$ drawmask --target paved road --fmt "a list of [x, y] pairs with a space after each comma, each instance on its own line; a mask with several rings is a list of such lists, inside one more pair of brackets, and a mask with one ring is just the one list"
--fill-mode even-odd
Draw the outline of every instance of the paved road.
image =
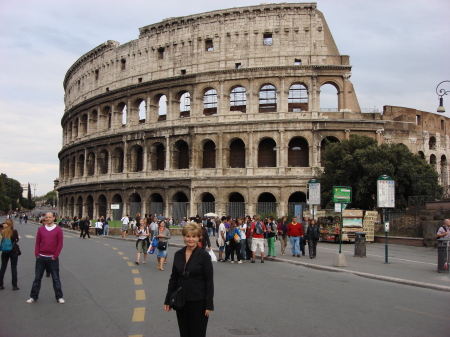
[[[447, 336], [450, 325], [449, 305], [450, 293], [363, 278], [350, 273], [340, 273], [318, 270], [289, 263], [279, 263], [268, 261], [264, 264], [241, 264], [219, 263], [215, 265], [215, 300], [216, 310], [212, 313], [207, 336], [257, 335], [262, 336], [409, 336]], [[47, 336], [178, 336], [175, 313], [166, 313], [161, 309], [170, 272], [171, 258], [165, 272], [156, 269], [156, 258], [150, 255], [147, 265], [134, 266], [135, 252], [134, 242], [93, 236], [91, 240], [81, 240], [75, 232], [65, 232], [65, 244], [61, 257], [61, 277], [66, 304], [56, 304], [50, 280], [44, 277], [40, 300], [33, 304], [26, 304], [34, 275], [34, 262], [33, 251], [36, 225], [17, 225], [21, 239], [20, 245], [23, 253], [19, 260], [19, 291], [11, 291], [9, 270], [5, 277], [5, 289], [0, 292], [0, 317], [9, 317], [0, 324], [0, 336]], [[318, 250], [325, 254], [325, 248], [336, 246], [325, 245]], [[172, 246], [168, 255], [172, 255], [176, 248]], [[180, 238], [174, 238], [172, 242], [181, 242]]]

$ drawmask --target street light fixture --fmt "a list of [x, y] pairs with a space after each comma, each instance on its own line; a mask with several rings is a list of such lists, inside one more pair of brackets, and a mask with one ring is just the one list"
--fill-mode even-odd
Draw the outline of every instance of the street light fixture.
[[445, 113], [445, 108], [443, 105], [443, 96], [450, 92], [450, 90], [446, 90], [442, 88], [438, 90], [439, 86], [444, 83], [450, 83], [449, 79], [444, 81], [440, 82], [436, 88], [436, 92], [439, 97], [439, 102], [440, 100], [439, 106], [437, 110], [438, 113]]

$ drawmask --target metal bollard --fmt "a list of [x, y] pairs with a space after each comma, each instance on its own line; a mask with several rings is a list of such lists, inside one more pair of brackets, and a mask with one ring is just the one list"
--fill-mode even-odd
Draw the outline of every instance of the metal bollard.
[[365, 237], [366, 233], [364, 232], [356, 232], [355, 235], [355, 245], [354, 256], [357, 257], [366, 257], [366, 239]]

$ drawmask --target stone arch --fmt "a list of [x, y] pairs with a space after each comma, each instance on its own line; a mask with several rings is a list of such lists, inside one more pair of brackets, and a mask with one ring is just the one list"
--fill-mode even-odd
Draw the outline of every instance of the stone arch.
[[152, 171], [165, 170], [166, 152], [164, 144], [160, 142], [155, 142], [150, 148], [150, 168]]
[[189, 146], [186, 141], [182, 140], [177, 140], [174, 145], [173, 158], [173, 165], [174, 169], [189, 169], [190, 163], [190, 151]]
[[258, 167], [276, 167], [277, 165], [277, 152], [276, 143], [273, 139], [268, 137], [261, 140], [258, 146]]
[[118, 206], [118, 208], [116, 208], [112, 209], [112, 219], [115, 220], [120, 220], [125, 214], [124, 215], [123, 199], [121, 195], [117, 193], [118, 194], [114, 194], [111, 200], [111, 204], [119, 205]]
[[215, 168], [216, 166], [216, 146], [213, 140], [205, 140], [203, 145], [202, 152], [202, 168]]
[[89, 120], [88, 129], [90, 133], [93, 132], [95, 132], [97, 129], [98, 117], [98, 113], [96, 109], [93, 109], [89, 114]]
[[243, 217], [245, 216], [245, 199], [244, 197], [241, 193], [237, 192], [233, 192], [228, 195], [228, 200], [227, 205], [226, 214], [234, 218]]
[[449, 184], [449, 176], [448, 163], [447, 159], [445, 155], [442, 155], [440, 159], [440, 167], [441, 185], [444, 186], [448, 186]]
[[99, 154], [98, 157], [99, 174], [107, 174], [109, 170], [109, 154], [107, 150], [106, 149], [102, 149]]
[[419, 157], [420, 157], [425, 160], [425, 155], [423, 151], [419, 151], [418, 153]]
[[147, 107], [145, 99], [141, 98], [138, 98], [134, 100], [133, 105], [133, 113], [138, 121], [139, 124], [145, 123], [146, 119], [147, 111]]
[[[296, 191], [289, 196], [288, 201], [288, 214], [293, 215], [291, 216], [295, 216], [299, 215], [294, 211], [296, 210], [296, 206], [300, 206], [302, 214], [306, 204], [306, 195], [304, 192], [300, 191]], [[299, 222], [303, 220], [301, 218], [296, 220], [300, 221]]]
[[129, 197], [130, 211], [129, 213], [133, 218], [134, 219], [137, 213], [141, 213], [142, 205], [142, 200], [140, 194], [136, 192], [133, 192]]
[[116, 110], [117, 120], [121, 122], [120, 123], [119, 125], [123, 125], [122, 126], [127, 124], [127, 117], [128, 119], [127, 112], [128, 108], [125, 102], [121, 102], [117, 104]]
[[76, 158], [75, 156], [72, 156], [72, 159], [70, 161], [70, 177], [73, 178], [75, 177]]
[[72, 139], [77, 139], [79, 134], [78, 131], [79, 131], [78, 127], [79, 129], [79, 118], [77, 117], [74, 122], [73, 126], [72, 135]]
[[69, 206], [69, 214], [71, 217], [75, 217], [76, 216], [75, 213], [75, 201], [73, 195], [70, 199]]
[[245, 168], [246, 166], [246, 155], [245, 144], [243, 140], [239, 138], [238, 138], [231, 140], [230, 144], [229, 149], [230, 147], [229, 166], [232, 168]]
[[87, 132], [88, 124], [88, 117], [87, 113], [85, 113], [81, 116], [80, 123], [80, 137], [82, 137], [86, 136]]
[[92, 151], [88, 153], [87, 160], [87, 172], [88, 176], [94, 176], [95, 172], [95, 153]]
[[172, 200], [172, 215], [175, 220], [175, 223], [180, 223], [183, 218], [187, 218], [188, 216], [188, 207], [189, 199], [185, 193], [181, 191], [178, 191], [173, 195]]
[[325, 81], [320, 87], [320, 111], [329, 112], [335, 112], [339, 111], [339, 96], [340, 88], [338, 84], [333, 81]]
[[290, 140], [288, 148], [288, 166], [293, 167], [306, 167], [310, 166], [309, 163], [309, 145], [306, 139], [302, 137], [295, 137]]
[[164, 200], [161, 194], [157, 193], [152, 193], [149, 198], [149, 212], [152, 216], [155, 214], [164, 214], [164, 209], [165, 205], [164, 204]]
[[309, 95], [307, 87], [304, 83], [300, 82], [298, 83], [294, 83], [290, 86], [288, 94], [288, 112], [294, 112], [309, 111], [309, 100], [308, 95]]
[[140, 144], [136, 144], [130, 148], [130, 162], [129, 171], [132, 172], [139, 172], [143, 171], [144, 155], [143, 148]]
[[89, 218], [90, 219], [94, 219], [94, 201], [92, 195], [88, 195], [86, 199], [86, 209], [87, 215]]
[[83, 200], [82, 196], [78, 196], [75, 207], [76, 207], [76, 216], [80, 217], [79, 218], [83, 217]]
[[277, 110], [277, 89], [275, 85], [271, 84], [265, 84], [260, 87], [260, 89], [258, 94], [259, 100], [259, 113], [276, 112]]
[[64, 170], [64, 176], [65, 178], [69, 178], [70, 162], [69, 158], [68, 157], [65, 161]]
[[431, 156], [430, 154], [430, 164], [435, 166], [437, 164], [437, 160], [436, 155], [432, 154]]
[[124, 169], [124, 152], [122, 148], [120, 147], [116, 147], [113, 153], [112, 160], [113, 173], [122, 173]]
[[429, 139], [429, 150], [436, 150], [436, 137], [432, 136]]
[[84, 176], [84, 154], [82, 153], [78, 156], [77, 167], [77, 176], [80, 177]]
[[104, 194], [100, 194], [98, 197], [97, 201], [98, 205], [98, 217], [100, 218], [103, 216], [106, 220], [108, 215], [107, 212], [107, 199], [105, 195]]
[[112, 110], [110, 106], [106, 106], [102, 108], [100, 116], [100, 125], [101, 129], [106, 130], [108, 130], [112, 128]]
[[244, 113], [246, 113], [247, 109], [247, 102], [246, 91], [245, 87], [241, 86], [242, 85], [233, 86], [230, 92], [230, 111], [236, 111]]
[[203, 95], [203, 113], [205, 116], [216, 115], [217, 113], [218, 98], [217, 91], [216, 89], [210, 87], [210, 88], [205, 89]]
[[215, 213], [215, 202], [216, 200], [214, 196], [209, 192], [204, 192], [199, 196], [200, 206], [197, 213], [201, 215], [202, 216], [207, 213], [211, 213], [209, 212]]
[[268, 192], [263, 192], [258, 196], [257, 203], [257, 214], [277, 213], [277, 202], [276, 198], [272, 193]]

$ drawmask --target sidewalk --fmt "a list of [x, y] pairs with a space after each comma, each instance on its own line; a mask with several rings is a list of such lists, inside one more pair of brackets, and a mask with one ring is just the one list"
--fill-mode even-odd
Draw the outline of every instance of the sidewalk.
[[[366, 257], [354, 257], [354, 244], [342, 243], [342, 251], [346, 260], [347, 267], [333, 267], [333, 262], [339, 251], [339, 244], [324, 242], [319, 242], [317, 246], [317, 259], [310, 259], [308, 255], [308, 247], [305, 247], [306, 256], [300, 258], [292, 256], [289, 242], [286, 248], [286, 256], [281, 255], [279, 241], [275, 241], [278, 257], [265, 259], [270, 267], [270, 261], [276, 262], [291, 263], [297, 265], [326, 271], [343, 272], [378, 280], [448, 292], [450, 292], [450, 278], [448, 273], [437, 273], [437, 248], [415, 247], [391, 244], [388, 245], [388, 264], [385, 263], [385, 244], [371, 243], [366, 243]], [[184, 246], [183, 236], [175, 234], [169, 241], [169, 246], [180, 248]], [[124, 239], [120, 236], [92, 236], [96, 238], [135, 241], [135, 238], [130, 236]], [[211, 238], [212, 247], [217, 254], [218, 250], [215, 241], [216, 236]], [[74, 233], [74, 231], [62, 228], [65, 232]], [[243, 266], [250, 262], [246, 261]]]

